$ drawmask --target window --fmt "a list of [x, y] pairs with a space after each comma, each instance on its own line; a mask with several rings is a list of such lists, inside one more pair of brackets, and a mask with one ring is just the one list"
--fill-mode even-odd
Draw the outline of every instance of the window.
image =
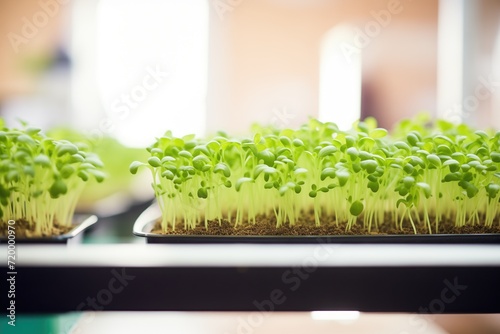
[[177, 135], [189, 133], [203, 134], [205, 121], [208, 47], [208, 6], [206, 1], [112, 0], [83, 0], [75, 3], [74, 40], [73, 44], [74, 72], [73, 98], [76, 111], [76, 122], [84, 124], [94, 132], [113, 135], [127, 145], [143, 147], [153, 142], [155, 136], [161, 136], [166, 129], [174, 129]]
[[326, 33], [321, 45], [320, 58], [319, 119], [323, 121], [330, 121], [336, 123], [340, 129], [349, 129], [354, 121], [360, 119], [361, 103], [362, 67], [361, 62], [361, 49], [354, 47], [354, 29], [346, 25], [342, 25], [334, 28]]

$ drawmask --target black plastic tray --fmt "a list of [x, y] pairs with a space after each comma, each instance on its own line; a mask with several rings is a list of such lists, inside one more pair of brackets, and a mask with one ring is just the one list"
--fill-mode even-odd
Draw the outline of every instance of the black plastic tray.
[[[73, 227], [70, 231], [65, 234], [57, 236], [47, 237], [23, 238], [16, 236], [15, 241], [16, 244], [75, 244], [80, 243], [83, 235], [83, 232], [97, 222], [98, 218], [94, 215], [75, 215], [73, 223]], [[2, 236], [0, 239], [0, 244], [7, 243], [8, 240], [7, 237]]]
[[313, 244], [322, 243], [345, 244], [362, 244], [366, 243], [381, 244], [500, 244], [500, 234], [445, 234], [423, 235], [368, 235], [364, 236], [352, 235], [329, 235], [307, 236], [222, 236], [172, 235], [151, 233], [152, 228], [156, 222], [161, 216], [160, 208], [154, 203], [138, 217], [133, 228], [133, 233], [137, 236], [146, 238], [146, 243], [159, 244], [175, 244], [182, 243], [205, 244], [217, 243], [222, 244], [234, 243], [271, 244]]

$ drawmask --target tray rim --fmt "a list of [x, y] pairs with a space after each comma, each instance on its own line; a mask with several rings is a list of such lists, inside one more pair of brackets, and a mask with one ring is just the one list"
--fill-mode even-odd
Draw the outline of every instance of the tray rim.
[[359, 243], [487, 243], [500, 244], [500, 233], [457, 234], [434, 234], [382, 235], [308, 235], [292, 236], [266, 235], [262, 236], [252, 235], [175, 235], [151, 233], [152, 227], [161, 216], [161, 211], [158, 204], [154, 203], [140, 214], [136, 220], [133, 227], [133, 234], [139, 237], [145, 237], [149, 243], [240, 243], [322, 243], [326, 242]]
[[[73, 228], [65, 234], [55, 236], [37, 237], [28, 238], [26, 237], [16, 237], [16, 244], [19, 243], [64, 243], [80, 235], [83, 231], [87, 229], [93, 225], [98, 222], [98, 216], [91, 214], [84, 214], [80, 215], [76, 214], [74, 218], [72, 224]], [[0, 243], [6, 243], [8, 239], [6, 236], [0, 236]]]

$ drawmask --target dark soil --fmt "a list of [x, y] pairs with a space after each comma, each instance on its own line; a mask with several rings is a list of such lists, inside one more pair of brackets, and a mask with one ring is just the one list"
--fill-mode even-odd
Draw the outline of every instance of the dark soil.
[[[15, 229], [15, 234], [16, 238], [27, 238], [48, 237], [59, 236], [67, 233], [74, 227], [70, 226], [63, 226], [56, 222], [52, 228], [46, 231], [42, 231], [41, 233], [36, 233], [34, 228], [35, 226], [30, 227], [28, 221], [24, 219], [20, 219], [15, 221]], [[8, 233], [8, 223], [0, 220], [0, 236], [5, 237]]]
[[[414, 234], [413, 228], [409, 222], [403, 222], [403, 229], [400, 229], [393, 224], [384, 224], [378, 227], [372, 226], [370, 231], [363, 227], [363, 223], [359, 222], [346, 231], [346, 222], [336, 224], [334, 217], [323, 217], [321, 220], [321, 226], [315, 226], [314, 215], [307, 214], [300, 217], [294, 226], [290, 226], [286, 224], [277, 228], [274, 216], [270, 217], [258, 217], [255, 224], [248, 222], [242, 225], [236, 227], [226, 220], [222, 220], [220, 225], [217, 220], [208, 221], [208, 229], [206, 229], [203, 223], [198, 226], [194, 229], [184, 229], [183, 224], [176, 224], [176, 231], [170, 229], [166, 232], [162, 231], [159, 220], [154, 226], [152, 233], [157, 234], [180, 235], [217, 236], [299, 236], [332, 235], [397, 235]], [[496, 224], [492, 227], [486, 227], [481, 225], [457, 227], [450, 222], [443, 221], [439, 225], [439, 231], [436, 233], [434, 225], [432, 227], [433, 234], [483, 234], [500, 233], [500, 224]], [[416, 224], [417, 234], [429, 234], [428, 228], [422, 224], [421, 226]]]

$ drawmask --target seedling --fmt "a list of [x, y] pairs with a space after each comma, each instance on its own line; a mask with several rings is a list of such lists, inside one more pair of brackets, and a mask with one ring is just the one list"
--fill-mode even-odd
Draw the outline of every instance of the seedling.
[[100, 182], [106, 177], [101, 170], [102, 164], [98, 156], [90, 152], [84, 146], [65, 140], [55, 140], [46, 136], [39, 129], [28, 127], [25, 123], [21, 129], [11, 128], [6, 128], [0, 119], [0, 219], [3, 223], [12, 220], [26, 220], [36, 235], [50, 232], [55, 224], [70, 227], [78, 199], [87, 181], [92, 178]]
[[335, 224], [345, 224], [347, 231], [360, 224], [367, 232], [387, 224], [396, 229], [410, 228], [417, 234], [417, 227], [424, 228], [430, 233], [438, 233], [440, 224], [451, 221], [456, 227], [479, 225], [490, 227], [498, 223], [500, 190], [500, 132], [490, 133], [475, 130], [464, 124], [456, 126], [442, 119], [429, 126], [429, 119], [421, 116], [412, 121], [401, 121], [391, 135], [371, 118], [358, 122], [348, 131], [340, 131], [334, 123], [323, 123], [313, 119], [297, 130], [257, 126], [253, 137], [240, 139], [230, 137], [222, 133], [212, 138], [202, 139], [193, 136], [175, 137], [169, 131], [148, 148], [151, 157], [145, 162], [134, 161], [129, 168], [133, 174], [141, 167], [150, 168], [153, 178], [153, 188], [163, 213], [161, 225], [164, 231], [173, 230], [181, 224], [186, 229], [193, 229], [203, 223], [208, 228], [208, 221], [228, 220], [237, 228], [244, 224], [256, 224], [259, 217], [274, 216], [277, 229], [285, 223], [293, 227], [299, 216], [313, 209], [315, 226], [322, 225], [322, 216], [335, 217]]

